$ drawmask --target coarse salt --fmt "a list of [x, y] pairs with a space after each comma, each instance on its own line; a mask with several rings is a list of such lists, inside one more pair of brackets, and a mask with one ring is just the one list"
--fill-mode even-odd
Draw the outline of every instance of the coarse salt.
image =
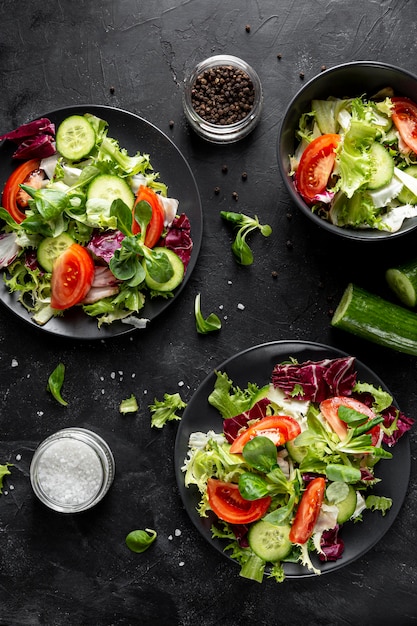
[[38, 472], [38, 480], [42, 489], [51, 500], [63, 505], [80, 505], [91, 500], [98, 493], [103, 479], [103, 469], [99, 458], [89, 445], [79, 440], [66, 438], [53, 442], [43, 453], [39, 461]]

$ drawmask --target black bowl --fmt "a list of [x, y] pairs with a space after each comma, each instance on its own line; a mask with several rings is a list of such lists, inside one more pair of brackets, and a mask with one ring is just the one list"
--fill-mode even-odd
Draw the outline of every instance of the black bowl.
[[296, 132], [301, 114], [311, 110], [311, 100], [316, 99], [326, 99], [330, 96], [339, 97], [353, 97], [365, 95], [370, 96], [387, 87], [393, 88], [395, 95], [406, 96], [417, 102], [417, 77], [405, 70], [388, 64], [370, 61], [357, 61], [336, 66], [321, 73], [306, 83], [290, 102], [284, 115], [280, 130], [277, 150], [278, 164], [286, 187], [292, 200], [307, 217], [321, 227], [337, 235], [350, 239], [370, 241], [385, 240], [401, 236], [417, 228], [417, 217], [406, 219], [398, 231], [391, 233], [371, 229], [361, 230], [336, 226], [314, 214], [296, 190], [292, 179], [289, 175], [290, 168], [289, 156], [294, 153], [296, 145]]

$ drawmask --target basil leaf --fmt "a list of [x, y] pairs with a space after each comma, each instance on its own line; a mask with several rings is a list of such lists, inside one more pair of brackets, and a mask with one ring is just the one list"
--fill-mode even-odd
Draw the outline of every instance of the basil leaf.
[[65, 367], [63, 363], [59, 363], [58, 365], [48, 378], [48, 382], [47, 389], [60, 404], [67, 407], [68, 403], [61, 397], [61, 389], [64, 381], [65, 371]]
[[252, 501], [265, 496], [269, 494], [270, 489], [267, 482], [260, 476], [249, 472], [246, 472], [240, 475], [238, 484], [240, 493], [243, 498], [247, 500]]
[[326, 467], [326, 475], [329, 480], [334, 481], [339, 481], [347, 483], [354, 483], [360, 481], [361, 477], [361, 471], [358, 469], [351, 466], [347, 466], [342, 464], [328, 464]]
[[147, 550], [150, 546], [155, 540], [157, 536], [156, 531], [151, 529], [146, 529], [144, 530], [135, 530], [130, 532], [126, 537], [125, 541], [128, 548], [132, 551], [136, 553], [141, 553]]
[[122, 233], [128, 237], [132, 235], [132, 212], [129, 208], [124, 201], [119, 198], [112, 201], [110, 209], [110, 215], [117, 217], [117, 227]]
[[277, 462], [277, 449], [274, 443], [268, 438], [264, 436], [257, 436], [247, 442], [243, 449], [242, 453], [245, 460], [250, 466], [262, 472], [267, 473], [273, 469]]

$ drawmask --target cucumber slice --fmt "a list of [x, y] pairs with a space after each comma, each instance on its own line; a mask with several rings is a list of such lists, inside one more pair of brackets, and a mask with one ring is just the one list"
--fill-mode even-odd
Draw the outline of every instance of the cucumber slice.
[[290, 440], [286, 442], [286, 448], [290, 456], [296, 463], [300, 464], [304, 458], [307, 453], [308, 449], [304, 446], [298, 446], [295, 444], [295, 440]]
[[42, 240], [37, 249], [37, 260], [44, 270], [48, 272], [52, 272], [53, 266], [55, 259], [74, 243], [74, 239], [65, 232], [56, 237], [47, 237]]
[[409, 307], [413, 307], [417, 306], [417, 261], [414, 260], [410, 262], [394, 268], [389, 268], [385, 274], [388, 285], [393, 292], [403, 304]]
[[[184, 276], [184, 264], [178, 255], [173, 251], [164, 247], [157, 247], [152, 250], [165, 253], [168, 257], [174, 270], [172, 277], [165, 283], [159, 283], [150, 277], [148, 273], [146, 273], [145, 282], [148, 288], [155, 291], [168, 292], [172, 291], [181, 284]], [[144, 265], [144, 266], [146, 270], [146, 265]]]
[[252, 525], [248, 533], [248, 539], [249, 545], [253, 552], [260, 558], [265, 561], [272, 562], [277, 562], [283, 560], [290, 552], [292, 548], [292, 544], [289, 538], [289, 534], [291, 529], [290, 525], [284, 525], [276, 526], [263, 520], [260, 520]]
[[115, 175], [107, 174], [103, 174], [95, 177], [88, 187], [87, 196], [88, 200], [95, 198], [104, 199], [111, 202], [116, 199], [121, 199], [131, 210], [133, 207], [135, 198], [132, 190], [125, 180]]
[[403, 353], [417, 356], [417, 315], [404, 307], [392, 303], [350, 283], [346, 289], [331, 321], [332, 326], [349, 332], [359, 337]]
[[[403, 186], [400, 192], [397, 197], [398, 201], [402, 204], [417, 204], [417, 196], [410, 190], [406, 188], [408, 187]], [[412, 165], [402, 170], [407, 174], [417, 178], [417, 165]]]
[[373, 190], [378, 189], [388, 184], [392, 179], [394, 172], [394, 160], [386, 149], [379, 142], [375, 142], [371, 145], [370, 152], [372, 174], [368, 184], [368, 188]]
[[87, 156], [95, 146], [96, 137], [94, 129], [85, 117], [80, 115], [72, 115], [65, 119], [58, 127], [56, 135], [56, 147], [58, 152], [65, 158], [71, 161], [78, 161]]
[[351, 518], [355, 511], [357, 503], [357, 495], [355, 489], [349, 484], [349, 491], [347, 497], [343, 500], [337, 504], [339, 511], [337, 518], [337, 522], [340, 524], [347, 522]]

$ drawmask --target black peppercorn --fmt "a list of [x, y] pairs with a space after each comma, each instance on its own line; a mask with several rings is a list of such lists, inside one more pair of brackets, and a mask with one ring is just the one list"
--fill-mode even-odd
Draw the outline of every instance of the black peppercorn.
[[244, 71], [227, 65], [209, 68], [198, 75], [191, 91], [191, 103], [196, 113], [202, 118], [210, 123], [223, 126], [233, 124], [245, 118], [253, 108], [255, 96], [254, 84], [248, 74]]

